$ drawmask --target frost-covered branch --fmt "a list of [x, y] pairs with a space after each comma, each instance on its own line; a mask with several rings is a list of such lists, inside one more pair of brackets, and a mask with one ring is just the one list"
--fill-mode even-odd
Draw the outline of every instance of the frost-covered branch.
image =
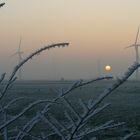
[[[91, 84], [98, 81], [108, 79], [112, 79], [112, 77], [110, 76], [104, 76], [106, 77], [97, 78], [90, 80], [86, 82], [82, 81], [83, 80], [77, 81], [71, 86], [66, 90], [61, 90], [61, 92], [59, 92], [59, 96], [53, 99], [53, 101], [56, 101], [64, 97], [71, 92], [81, 87], [86, 85]], [[23, 131], [30, 132], [33, 128], [40, 120], [39, 116], [37, 115], [35, 116], [23, 127]], [[47, 104], [41, 112], [41, 114], [43, 114], [47, 113], [49, 109], [50, 109], [53, 104], [54, 103], [51, 103]], [[18, 136], [19, 138], [21, 135], [22, 139], [25, 135], [21, 133], [19, 133]], [[71, 117], [71, 122], [72, 120], [74, 121]], [[37, 118], [37, 122], [36, 120]]]
[[1, 84], [5, 77], [6, 73], [3, 73], [0, 78], [0, 84]]
[[62, 97], [66, 95], [72, 91], [78, 88], [82, 87], [86, 85], [91, 84], [95, 82], [107, 79], [111, 79], [114, 77], [110, 76], [103, 76], [105, 77], [101, 77], [90, 80], [85, 82], [81, 80], [77, 81], [67, 90], [63, 92], [62, 93], [61, 95]]
[[83, 134], [77, 135], [72, 139], [76, 139], [87, 136], [87, 135], [91, 134], [95, 133], [94, 134], [102, 130], [107, 130], [112, 128], [121, 126], [125, 124], [125, 122], [118, 123], [114, 124], [111, 123], [115, 121], [109, 121], [99, 126], [94, 127], [96, 128], [90, 129], [89, 128], [85, 131], [82, 131], [82, 133]]
[[66, 118], [71, 122], [69, 123], [73, 125], [71, 126], [75, 129], [77, 126], [76, 122], [75, 121], [70, 114], [66, 111], [65, 110], [65, 114]]
[[73, 130], [72, 134], [69, 139], [70, 140], [72, 140], [78, 131], [80, 127], [88, 116], [89, 116], [90, 112], [96, 110], [97, 106], [102, 102], [105, 97], [106, 97], [122, 84], [132, 75], [135, 70], [139, 68], [140, 64], [136, 63], [135, 63], [129, 68], [128, 69], [128, 70], [121, 79], [117, 80], [113, 85], [106, 89], [104, 91], [97, 99], [93, 101], [89, 110], [82, 118], [79, 122], [76, 128], [74, 129], [76, 130]]
[[[84, 118], [83, 122], [79, 128], [79, 130], [85, 126], [88, 120], [89, 120], [93, 117], [101, 112], [111, 104], [108, 103], [104, 105], [95, 109], [95, 110], [91, 112], [91, 110], [88, 110], [88, 113], [87, 111], [83, 117]], [[87, 115], [87, 117], [84, 116]]]
[[[3, 134], [4, 137], [4, 140], [8, 140], [8, 130], [6, 126], [3, 131], [4, 136]], [[5, 110], [3, 113], [4, 119], [4, 123], [8, 122], [7, 121], [7, 112]]]
[[65, 106], [66, 106], [74, 113], [78, 120], [80, 120], [82, 117], [80, 115], [71, 104], [64, 96], [63, 98], [65, 102]]
[[[140, 65], [136, 63], [130, 67], [123, 77], [115, 82], [115, 83], [104, 91], [95, 101], [91, 100], [88, 105], [84, 104], [85, 103], [81, 101], [81, 106], [82, 106], [84, 110], [84, 114], [80, 117], [80, 121], [76, 121], [68, 114], [70, 113], [65, 113], [65, 114], [70, 121], [72, 122], [73, 126], [72, 132], [70, 135], [69, 140], [72, 140], [81, 129], [86, 123], [86, 121], [92, 117], [93, 117], [100, 112], [106, 108], [109, 104], [105, 104], [104, 106], [100, 107], [97, 106], [102, 102], [102, 100], [106, 97], [113, 91], [126, 81], [132, 74]], [[69, 89], [65, 90], [62, 89], [58, 97], [57, 97], [52, 101], [57, 101], [60, 99], [64, 98], [67, 94], [76, 89], [80, 87], [91, 83], [97, 81], [105, 79], [106, 79], [109, 77], [105, 77], [101, 79], [98, 78], [90, 81], [92, 81], [93, 82], [86, 81], [88, 82], [79, 81], [73, 84]], [[37, 115], [34, 117], [24, 126], [23, 131], [25, 130], [26, 133], [29, 133], [35, 125], [37, 123], [41, 120], [40, 119], [39, 115]], [[42, 116], [46, 116], [45, 115], [53, 104], [54, 103], [48, 103], [45, 108], [40, 112]], [[98, 130], [112, 128], [112, 127], [116, 127], [120, 125], [122, 125], [125, 123], [120, 123], [112, 125], [102, 127], [104, 126], [98, 128]], [[17, 136], [21, 137], [22, 134], [22, 139], [25, 135], [21, 133]], [[65, 138], [65, 136], [59, 132], [59, 135], [61, 135], [61, 137]], [[69, 105], [69, 109], [70, 107], [72, 111], [73, 109], [71, 105], [70, 105]], [[54, 127], [55, 127], [53, 124], [49, 124]], [[56, 129], [58, 127], [54, 128]], [[69, 104], [68, 102], [66, 103]], [[48, 120], [47, 122], [49, 123]]]
[[[29, 110], [35, 106], [42, 103], [48, 102], [52, 102], [48, 100], [40, 100], [36, 101], [30, 104], [24, 109], [22, 110], [24, 111], [22, 111], [17, 115], [13, 117], [13, 118], [2, 125], [0, 126], [0, 130], [6, 127], [12, 123], [20, 117]], [[53, 102], [53, 104], [54, 103], [55, 103], [57, 102]]]
[[70, 133], [69, 128], [71, 128], [71, 126], [68, 128], [59, 121], [54, 117], [50, 114], [47, 114], [48, 117], [49, 115], [49, 120], [50, 120], [56, 124], [59, 128], [61, 128], [62, 133], [64, 130], [65, 132], [66, 133], [71, 134], [71, 131]]
[[32, 134], [30, 134], [20, 129], [17, 130], [21, 132], [25, 135], [28, 136], [34, 140], [46, 140], [43, 138], [35, 136]]
[[2, 110], [7, 110], [11, 105], [12, 107], [12, 104], [16, 103], [18, 101], [25, 99], [35, 99], [33, 98], [27, 98], [23, 97], [20, 97], [16, 98], [10, 101], [4, 106], [3, 107], [1, 106], [0, 112], [4, 111]]
[[10, 106], [17, 101], [22, 100], [20, 99], [24, 99], [24, 97], [21, 97], [14, 99], [8, 103], [7, 104], [7, 105], [3, 106], [1, 105], [0, 113], [1, 112], [3, 112], [7, 110], [9, 106]]
[[13, 72], [12, 72], [6, 85], [2, 92], [2, 95], [0, 96], [0, 100], [3, 98], [7, 90], [11, 84], [11, 83], [14, 79], [14, 77], [19, 69], [27, 62], [33, 58], [34, 56], [38, 55], [42, 52], [46, 50], [48, 50], [52, 48], [59, 47], [64, 47], [69, 45], [69, 43], [59, 43], [55, 44], [49, 45], [39, 49], [40, 50], [38, 50], [34, 52], [24, 59], [18, 64], [14, 67]]
[[59, 129], [54, 122], [51, 121], [47, 119], [44, 115], [45, 114], [41, 114], [40, 112], [40, 118], [48, 125], [49, 124], [55, 131], [62, 139], [62, 140], [66, 140], [65, 136], [61, 131], [60, 129], [59, 131]]
[[129, 140], [129, 138], [130, 138], [134, 135], [133, 131], [132, 133], [128, 134], [124, 137], [119, 140]]
[[128, 68], [127, 72], [125, 72], [124, 76], [121, 76], [123, 77], [119, 79], [118, 78], [116, 82], [106, 89], [104, 91], [94, 102], [93, 100], [92, 109], [94, 109], [98, 104], [99, 106], [100, 102], [102, 102], [104, 98], [108, 96], [110, 94], [121, 85], [132, 75], [135, 71], [136, 70], [140, 67], [140, 64], [135, 62], [133, 65]]
[[22, 131], [19, 132], [15, 139], [16, 140], [22, 140], [24, 137], [25, 135], [26, 137], [25, 133], [21, 133], [24, 132], [29, 133], [31, 130], [35, 125], [36, 124], [40, 121], [40, 119], [38, 115], [34, 117], [30, 120], [32, 121], [30, 121], [23, 127]]

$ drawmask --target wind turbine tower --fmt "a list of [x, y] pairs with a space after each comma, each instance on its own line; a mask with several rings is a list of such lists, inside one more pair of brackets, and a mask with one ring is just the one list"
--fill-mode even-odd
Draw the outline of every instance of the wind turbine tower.
[[[19, 44], [17, 52], [12, 55], [13, 56], [17, 55], [18, 57], [18, 63], [21, 63], [22, 59], [22, 56], [23, 52], [21, 50], [21, 45], [22, 37], [20, 36]], [[21, 82], [22, 78], [22, 72], [20, 67], [18, 75], [19, 73], [18, 78]]]
[[101, 75], [101, 58], [99, 58], [97, 62], [97, 71], [99, 78]]
[[[135, 48], [135, 52], [136, 56], [135, 55], [136, 59], [136, 62], [139, 63], [140, 63], [140, 59], [138, 49], [139, 46], [140, 48], [140, 44], [137, 43], [139, 34], [140, 27], [139, 25], [138, 30], [136, 36], [136, 38], [134, 44], [131, 45], [126, 48], [134, 47]], [[138, 79], [140, 78], [138, 68], [136, 71], [136, 80], [140, 80]]]

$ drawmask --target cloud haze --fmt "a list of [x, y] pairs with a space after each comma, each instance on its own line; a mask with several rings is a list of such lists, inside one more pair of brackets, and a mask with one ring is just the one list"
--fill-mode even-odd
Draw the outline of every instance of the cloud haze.
[[125, 50], [124, 48], [134, 42], [137, 29], [140, 22], [140, 7], [139, 9], [140, 1], [138, 0], [105, 0], [107, 1], [99, 0], [39, 0], [32, 0], [28, 1], [22, 0], [14, 0], [10, 1], [6, 1], [6, 5], [0, 9], [0, 46], [0, 73], [7, 71], [8, 75], [12, 70], [13, 66], [17, 63], [17, 57], [9, 57], [17, 50], [20, 34], [23, 38], [21, 47], [24, 52], [23, 58], [25, 57], [34, 50], [48, 44], [60, 42], [69, 42], [70, 44], [69, 48], [58, 49], [54, 49], [44, 53], [40, 56], [35, 58], [23, 67], [23, 79], [59, 79], [63, 77], [67, 79], [92, 78], [97, 76], [97, 63], [100, 58], [101, 60], [101, 65], [102, 73], [108, 74], [104, 70], [104, 66], [109, 63], [112, 67], [111, 75], [116, 76], [120, 76], [133, 61], [135, 61], [135, 53], [133, 48]]

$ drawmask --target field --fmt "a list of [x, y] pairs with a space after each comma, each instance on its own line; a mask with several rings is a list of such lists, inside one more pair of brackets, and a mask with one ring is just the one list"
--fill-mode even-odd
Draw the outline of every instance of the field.
[[[127, 81], [116, 90], [110, 95], [106, 98], [104, 100], [101, 104], [107, 103], [111, 103], [111, 105], [101, 113], [97, 115], [94, 119], [90, 121], [90, 125], [97, 125], [109, 120], [114, 120], [117, 122], [126, 122], [127, 124], [123, 127], [116, 128], [109, 131], [103, 131], [102, 133], [96, 134], [98, 135], [98, 139], [105, 139], [111, 138], [117, 136], [122, 136], [132, 131], [136, 133], [135, 134], [132, 139], [140, 139], [140, 92], [139, 94], [140, 88], [140, 82], [132, 81]], [[74, 82], [72, 81], [23, 81], [21, 82], [17, 82], [9, 89], [4, 101], [2, 104], [4, 104], [17, 97], [24, 97], [26, 98], [20, 101], [19, 101], [12, 106], [8, 109], [8, 114], [10, 115], [14, 115], [19, 112], [28, 104], [33, 100], [44, 99], [52, 99], [57, 96], [58, 93], [56, 91], [61, 88], [67, 88]], [[78, 111], [80, 111], [80, 106], [78, 106], [77, 101], [78, 103], [80, 97], [86, 104], [89, 99], [94, 99], [102, 93], [106, 87], [108, 87], [111, 83], [115, 82], [111, 80], [104, 80], [106, 81], [101, 81], [88, 85], [87, 85], [75, 90], [69, 94], [68, 93], [68, 98], [74, 107], [75, 106]], [[44, 104], [40, 105], [28, 112], [18, 120], [17, 119], [16, 124], [18, 124], [22, 125], [34, 115], [35, 115], [37, 111], [41, 109], [43, 105]], [[64, 119], [63, 112], [64, 108], [61, 104], [55, 106], [51, 109], [51, 113], [55, 115], [59, 121], [64, 121]], [[42, 124], [38, 125], [35, 131], [45, 131], [46, 127]]]

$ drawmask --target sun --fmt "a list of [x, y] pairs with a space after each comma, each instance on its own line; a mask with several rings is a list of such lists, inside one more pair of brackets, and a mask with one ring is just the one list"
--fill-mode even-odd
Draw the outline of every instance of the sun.
[[111, 70], [111, 66], [110, 65], [106, 65], [105, 68], [106, 71], [110, 71]]

